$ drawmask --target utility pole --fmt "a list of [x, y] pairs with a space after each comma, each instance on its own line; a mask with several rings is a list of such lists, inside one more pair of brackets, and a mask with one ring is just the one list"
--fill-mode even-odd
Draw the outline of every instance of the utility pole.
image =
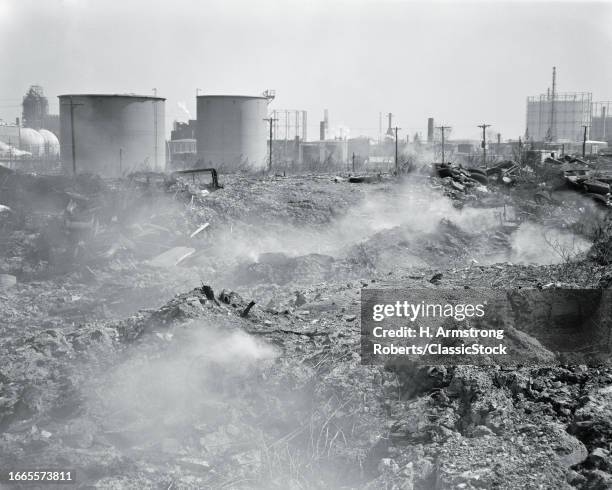
[[119, 170], [120, 178], [122, 175], [122, 155], [123, 149], [121, 148], [119, 148]]
[[444, 133], [446, 129], [450, 129], [450, 126], [438, 126], [440, 127], [436, 127], [436, 128], [441, 130], [442, 144], [442, 163], [445, 163], [445, 149], [444, 144], [445, 146], [445, 140]]
[[352, 172], [354, 175], [355, 171], [355, 154], [353, 151], [352, 156]]
[[483, 123], [482, 125], [478, 125], [479, 128], [482, 128], [482, 141], [481, 146], [483, 150], [483, 164], [485, 168], [487, 168], [486, 155], [486, 128], [490, 127], [492, 125]]
[[71, 139], [72, 164], [73, 176], [76, 176], [77, 171], [76, 160], [76, 149], [75, 141], [74, 118], [74, 107], [84, 105], [81, 103], [73, 103], [73, 97], [69, 97], [70, 115]]
[[556, 142], [556, 109], [555, 105], [556, 93], [556, 68], [557, 67], [553, 66], [552, 79], [552, 96], [551, 100], [550, 131], [551, 142]]
[[278, 120], [278, 118], [270, 117], [263, 120], [269, 122], [269, 154], [268, 171], [272, 171], [272, 161], [273, 139], [273, 123]]
[[395, 135], [395, 167], [396, 175], [400, 176], [399, 175], [399, 170], [398, 149], [398, 130], [401, 129], [396, 126], [394, 129]]
[[584, 128], [583, 142], [582, 149], [582, 157], [584, 158], [586, 154], [586, 146], [587, 132], [587, 128], [590, 126], [585, 125], [581, 126]]

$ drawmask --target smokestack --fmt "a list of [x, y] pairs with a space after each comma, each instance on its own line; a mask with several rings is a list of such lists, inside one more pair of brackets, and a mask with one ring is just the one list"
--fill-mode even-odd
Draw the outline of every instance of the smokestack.
[[432, 143], [434, 138], [434, 119], [432, 118], [428, 118], [427, 131], [427, 141], [428, 143]]
[[552, 77], [552, 92], [551, 105], [550, 128], [550, 137], [551, 141], [556, 141], [556, 114], [555, 109], [556, 87], [556, 68], [557, 67], [553, 66]]
[[392, 113], [389, 113], [387, 114], [388, 118], [388, 126], [387, 135], [390, 136], [394, 137], [394, 132], [392, 128]]
[[328, 110], [329, 109], [324, 109], [324, 117], [323, 121], [320, 122], [320, 140], [323, 141], [326, 139], [327, 131], [329, 127]]

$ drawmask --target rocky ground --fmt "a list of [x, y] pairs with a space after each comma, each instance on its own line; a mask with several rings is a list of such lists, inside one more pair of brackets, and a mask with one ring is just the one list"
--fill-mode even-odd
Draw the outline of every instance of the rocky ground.
[[[612, 277], [609, 266], [588, 259], [589, 235], [574, 232], [597, 214], [570, 204], [539, 204], [500, 189], [479, 190], [465, 196], [445, 197], [444, 182], [421, 175], [398, 184], [388, 176], [375, 183], [354, 184], [328, 175], [260, 178], [224, 177], [224, 188], [213, 192], [189, 182], [52, 182], [52, 192], [44, 178], [2, 176], [16, 191], [3, 204], [12, 209], [3, 215], [2, 273], [16, 278], [0, 290], [0, 359], [0, 468], [71, 468], [77, 471], [78, 488], [417, 488], [568, 488], [603, 489], [612, 487], [611, 426], [612, 369], [581, 366], [546, 368], [367, 366], [360, 364], [360, 293], [363, 288], [546, 288], [607, 287]], [[169, 264], [158, 256], [178, 247], [190, 254]], [[519, 224], [510, 218], [510, 209], [530, 221]], [[73, 223], [92, 223], [83, 230]]]

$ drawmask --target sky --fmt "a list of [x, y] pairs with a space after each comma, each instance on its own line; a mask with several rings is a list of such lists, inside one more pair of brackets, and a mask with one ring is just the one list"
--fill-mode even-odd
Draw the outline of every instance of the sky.
[[195, 118], [196, 88], [203, 94], [260, 94], [268, 88], [277, 91], [271, 109], [299, 109], [308, 111], [308, 138], [316, 140], [324, 109], [328, 109], [331, 130], [348, 126], [351, 136], [378, 136], [379, 114], [393, 113], [400, 135], [426, 134], [427, 117], [434, 117], [436, 125], [452, 126], [452, 138], [479, 138], [478, 124], [486, 123], [505, 140], [524, 134], [526, 96], [544, 93], [551, 84], [552, 67], [557, 66], [557, 84], [559, 92], [592, 92], [594, 100], [612, 100], [612, 2], [462, 1], [347, 0], [0, 0], [0, 54], [4, 64], [0, 78], [0, 119], [12, 121], [21, 115], [20, 101], [31, 84], [43, 85], [52, 112], [58, 112], [57, 95], [73, 93], [142, 93], [166, 97], [166, 127], [168, 132], [173, 121], [189, 118], [182, 106]]

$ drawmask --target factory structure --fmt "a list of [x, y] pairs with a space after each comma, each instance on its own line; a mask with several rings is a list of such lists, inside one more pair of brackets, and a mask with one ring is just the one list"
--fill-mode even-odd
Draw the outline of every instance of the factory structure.
[[36, 130], [47, 130], [59, 137], [59, 115], [49, 113], [49, 105], [48, 100], [44, 93], [43, 87], [33, 84], [23, 98], [22, 103], [22, 118], [23, 126]]
[[596, 140], [608, 142], [608, 145], [612, 145], [612, 116], [611, 112], [612, 106], [612, 101], [607, 101], [603, 102], [594, 102], [592, 108], [590, 135], [591, 139]]
[[273, 156], [273, 160], [287, 162], [300, 162], [300, 147], [308, 140], [307, 125], [307, 111], [296, 109], [275, 109], [271, 111], [272, 137], [273, 143], [272, 148]]
[[583, 137], [583, 126], [590, 126], [591, 121], [592, 93], [553, 93], [549, 93], [527, 98], [527, 120], [526, 133], [529, 138], [535, 141], [561, 142], [570, 142], [581, 141]]
[[557, 76], [556, 67], [553, 67], [552, 78], [552, 84], [545, 93], [527, 98], [525, 139], [535, 145], [564, 145], [568, 148], [585, 143], [592, 147], [605, 147], [612, 142], [612, 119], [609, 112], [612, 103], [593, 101], [592, 92], [559, 92], [557, 88]]
[[[0, 122], [0, 164], [15, 168], [61, 171], [67, 174], [89, 173], [114, 178], [141, 171], [151, 172], [208, 167], [213, 167], [223, 171], [261, 171], [270, 169], [271, 161], [278, 169], [299, 166], [313, 170], [335, 167], [362, 169], [392, 170], [396, 155], [407, 155], [416, 151], [430, 151], [434, 159], [444, 156], [470, 165], [486, 154], [490, 159], [511, 158], [526, 144], [532, 150], [570, 152], [585, 148], [590, 154], [602, 151], [612, 144], [612, 102], [594, 101], [591, 92], [558, 92], [557, 69], [553, 67], [552, 85], [545, 93], [527, 98], [525, 135], [521, 138], [502, 141], [501, 134], [490, 131], [480, 139], [451, 139], [452, 127], [444, 125], [444, 136], [432, 117], [427, 118], [426, 137], [416, 132], [411, 143], [409, 136], [396, 134], [393, 113], [379, 114], [378, 139], [368, 136], [350, 136], [347, 128], [340, 125], [331, 127], [327, 108], [317, 125], [318, 137], [309, 139], [307, 111], [300, 109], [282, 109], [273, 107], [275, 92], [268, 90], [258, 95], [196, 95], [197, 117], [186, 121], [175, 121], [166, 140], [165, 99], [157, 96], [128, 94], [68, 94], [59, 96], [59, 114], [50, 114], [48, 99], [39, 85], [32, 85], [22, 99], [22, 116], [13, 123]], [[383, 128], [384, 118], [388, 124]]]
[[22, 99], [22, 119], [16, 118], [14, 123], [0, 122], [0, 163], [10, 167], [19, 162], [27, 163], [26, 167], [34, 169], [39, 167], [42, 169], [51, 167], [59, 163], [60, 152], [59, 131], [59, 115], [49, 113], [49, 104], [42, 87], [37, 85], [32, 85]]
[[186, 122], [174, 121], [170, 135], [170, 139], [167, 143], [167, 162], [170, 167], [178, 169], [192, 168], [196, 166], [197, 162], [197, 144], [196, 139], [197, 123], [197, 119], [190, 119]]
[[[347, 161], [351, 142], [344, 136], [328, 138], [329, 119], [327, 110], [320, 124], [320, 139], [315, 141], [308, 141], [308, 116], [306, 110], [294, 109], [270, 109], [269, 105], [275, 98], [274, 91], [268, 90], [261, 95], [197, 95], [197, 119], [184, 122], [175, 122], [168, 145], [168, 157], [170, 168], [183, 168], [196, 166], [213, 167], [225, 170], [247, 169], [252, 170], [265, 170], [269, 163], [271, 149], [273, 161], [296, 164], [335, 163]], [[358, 146], [360, 153], [367, 158], [368, 150], [363, 151], [364, 139], [360, 138]]]

